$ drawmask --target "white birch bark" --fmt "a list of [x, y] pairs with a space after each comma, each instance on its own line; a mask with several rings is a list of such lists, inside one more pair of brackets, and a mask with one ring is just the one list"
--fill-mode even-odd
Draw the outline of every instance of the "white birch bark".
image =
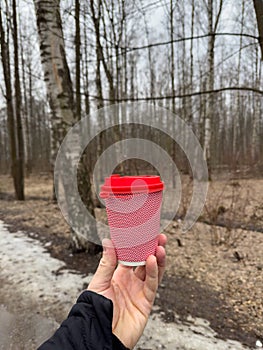
[[[51, 160], [53, 163], [59, 147], [66, 133], [68, 127], [72, 125], [77, 121], [74, 106], [73, 91], [71, 79], [66, 57], [60, 12], [60, 0], [35, 0], [35, 7], [42, 65], [43, 67], [48, 97], [52, 115], [52, 143], [51, 147], [52, 151]], [[98, 241], [96, 226], [95, 222], [88, 222], [84, 227], [78, 227], [76, 233], [71, 229], [72, 239], [72, 246], [73, 250], [78, 251], [86, 250], [92, 253], [96, 253], [101, 248], [93, 243]], [[90, 177], [83, 165], [80, 161], [79, 174], [79, 185], [85, 193], [85, 203], [90, 213], [94, 216], [94, 206], [92, 201]], [[72, 208], [73, 195], [71, 187], [66, 179], [63, 184], [63, 190], [59, 193], [59, 197], [64, 195], [66, 204], [71, 204], [68, 208]], [[76, 133], [74, 143], [68, 151], [66, 157], [73, 158], [78, 155], [78, 149], [81, 147], [78, 133]], [[78, 214], [79, 214], [77, 207], [74, 213], [68, 212], [68, 215], [77, 222]], [[68, 179], [73, 176], [71, 173], [71, 168], [68, 169]]]
[[[260, 124], [260, 120], [261, 112], [260, 114], [261, 105], [260, 100], [257, 98], [253, 100], [253, 113], [254, 115], [252, 135], [252, 161], [255, 162], [259, 153], [259, 147], [260, 141], [259, 143], [260, 135], [259, 137]], [[254, 0], [254, 6], [257, 20], [259, 37], [259, 42], [261, 50], [261, 61], [263, 61], [263, 0]], [[256, 73], [255, 71], [256, 81], [256, 86], [259, 87], [261, 82], [261, 71], [257, 72], [257, 66], [256, 68]]]
[[[208, 17], [209, 33], [210, 35], [208, 45], [208, 57], [209, 75], [207, 87], [211, 92], [214, 88], [214, 44], [215, 38], [213, 35], [213, 0], [208, 0]], [[208, 108], [207, 112], [205, 116], [204, 131], [204, 146], [203, 150], [204, 152], [204, 156], [208, 164], [209, 174], [210, 172], [210, 153], [211, 131], [211, 115], [213, 112], [213, 93], [209, 98], [208, 104]]]
[[[253, 104], [252, 102], [253, 110], [253, 119], [252, 138], [252, 142], [251, 146], [252, 154], [252, 161], [253, 163], [257, 162], [260, 152], [260, 124], [261, 112], [260, 114], [261, 106], [261, 97], [257, 96], [256, 95], [253, 99]], [[260, 88], [261, 84], [261, 73], [259, 68], [258, 70], [258, 66], [256, 63], [255, 68], [254, 78], [255, 80], [254, 85], [258, 88]], [[256, 62], [260, 61], [259, 60], [259, 49], [256, 50], [257, 55], [257, 59]]]
[[[240, 136], [240, 126], [241, 118], [243, 117], [241, 111], [240, 112], [241, 98], [240, 91], [238, 91], [237, 100], [237, 110], [235, 114], [234, 112], [232, 117], [233, 127], [233, 147], [232, 145], [233, 153], [233, 163], [234, 171], [236, 170], [238, 154], [238, 140]], [[237, 86], [240, 86], [240, 81], [241, 65], [242, 57], [243, 39], [242, 35], [244, 31], [245, 8], [245, 0], [242, 0], [241, 17], [241, 27], [240, 34], [241, 32], [240, 41], [240, 49], [238, 58], [237, 79]]]
[[53, 161], [59, 146], [64, 137], [68, 125], [72, 125], [75, 121], [72, 85], [66, 58], [64, 41], [60, 13], [60, 0], [34, 0], [37, 22], [38, 34], [39, 40], [42, 66], [44, 71], [44, 79], [46, 83], [47, 94], [51, 109], [52, 119], [52, 148], [51, 163]]
[[[214, 88], [214, 82], [215, 78], [214, 69], [214, 63], [215, 33], [216, 33], [220, 17], [222, 10], [224, 0], [220, 0], [219, 7], [214, 21], [214, 10], [215, 0], [208, 0], [207, 8], [208, 18], [208, 28], [210, 36], [209, 35], [208, 50], [208, 65], [209, 69], [208, 82], [208, 90], [213, 92]], [[208, 107], [207, 112], [205, 116], [204, 135], [204, 146], [203, 150], [204, 152], [204, 156], [207, 162], [209, 174], [210, 179], [211, 177], [211, 127], [214, 110], [215, 106], [214, 105], [214, 96], [212, 92], [209, 97], [208, 103]]]

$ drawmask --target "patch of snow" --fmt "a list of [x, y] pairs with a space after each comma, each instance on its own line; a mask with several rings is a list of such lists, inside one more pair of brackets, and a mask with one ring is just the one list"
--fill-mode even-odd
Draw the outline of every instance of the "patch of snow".
[[[67, 270], [63, 262], [51, 257], [43, 245], [38, 241], [30, 238], [21, 231], [14, 234], [9, 233], [4, 223], [0, 221], [0, 342], [0, 349], [6, 349], [9, 343], [9, 350], [14, 350], [20, 348], [33, 349], [54, 333], [58, 325], [66, 316], [82, 289], [83, 284], [90, 282], [92, 275], [84, 276], [74, 271]], [[216, 338], [216, 334], [209, 326], [209, 322], [202, 319], [189, 317], [185, 325], [178, 320], [174, 323], [165, 324], [158, 314], [152, 314], [143, 335], [135, 349], [198, 350], [244, 350], [248, 348], [235, 341], [224, 341]], [[158, 306], [153, 307], [158, 313]]]

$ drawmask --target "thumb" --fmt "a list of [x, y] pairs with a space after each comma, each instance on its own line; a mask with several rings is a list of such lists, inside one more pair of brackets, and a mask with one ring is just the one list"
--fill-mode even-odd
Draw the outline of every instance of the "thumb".
[[109, 287], [111, 282], [112, 277], [114, 273], [116, 267], [117, 261], [115, 250], [112, 241], [109, 239], [103, 239], [102, 243], [103, 247], [103, 254], [98, 267], [88, 287], [88, 290], [91, 290], [95, 292], [101, 292]]

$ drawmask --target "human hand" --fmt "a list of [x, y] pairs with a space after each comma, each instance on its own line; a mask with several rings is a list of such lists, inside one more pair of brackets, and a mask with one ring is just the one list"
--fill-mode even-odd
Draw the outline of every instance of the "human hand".
[[158, 286], [162, 279], [165, 268], [165, 246], [167, 239], [164, 234], [160, 234], [158, 245], [156, 252], [156, 256], [149, 256], [145, 266], [139, 266], [135, 268], [119, 264], [116, 269], [117, 257], [111, 240], [107, 239], [103, 239], [103, 245], [104, 251], [97, 270], [88, 287], [88, 290], [93, 291], [106, 297], [112, 300], [113, 304], [113, 312], [112, 331], [122, 342], [127, 348], [132, 349], [136, 344], [141, 336], [146, 325], [154, 302]]

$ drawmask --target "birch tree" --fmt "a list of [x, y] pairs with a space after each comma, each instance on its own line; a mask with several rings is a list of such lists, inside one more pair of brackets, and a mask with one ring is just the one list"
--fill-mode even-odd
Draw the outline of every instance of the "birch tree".
[[[73, 125], [76, 120], [76, 112], [74, 106], [73, 88], [66, 56], [60, 11], [60, 0], [35, 0], [35, 9], [36, 13], [41, 57], [49, 103], [51, 108], [52, 132], [52, 157], [53, 165], [58, 148], [64, 137], [69, 126]], [[84, 201], [90, 213], [94, 216], [94, 206], [92, 201], [90, 176], [86, 173], [81, 162], [80, 167], [79, 185], [82, 189], [82, 193], [85, 193]], [[97, 245], [89, 241], [84, 237], [77, 234], [72, 230], [72, 236], [73, 250], [78, 251], [86, 250], [91, 253], [95, 253], [100, 249]], [[97, 236], [96, 225], [92, 222], [90, 227], [81, 228], [81, 231]], [[72, 201], [71, 188], [63, 183], [66, 200]], [[71, 169], [68, 169], [70, 178], [70, 173]]]
[[[233, 147], [232, 145], [233, 155], [233, 169], [235, 172], [238, 159], [238, 156], [240, 156], [240, 152], [237, 152], [238, 148], [238, 143], [237, 143], [239, 136], [240, 131], [240, 127], [242, 114], [240, 110], [240, 106], [241, 96], [240, 92], [238, 90], [237, 101], [237, 112], [233, 114], [232, 119], [233, 137], [232, 141]], [[240, 40], [239, 45], [240, 43], [240, 48], [238, 57], [237, 78], [237, 83], [238, 87], [240, 85], [241, 65], [242, 57], [243, 37], [242, 35], [244, 31], [245, 8], [245, 0], [242, 0], [241, 17], [241, 23], [240, 34], [241, 32]]]
[[59, 144], [61, 143], [65, 135], [68, 125], [72, 125], [76, 120], [74, 108], [73, 92], [69, 69], [67, 62], [60, 13], [60, 0], [35, 0], [35, 6], [41, 56], [41, 60], [44, 72], [44, 77], [46, 84], [47, 94], [51, 109], [52, 125], [52, 162], [54, 162], [54, 158], [57, 152]]
[[[215, 75], [214, 77], [215, 44], [216, 34], [219, 23], [220, 18], [222, 11], [224, 0], [220, 0], [219, 5], [218, 11], [214, 14], [215, 10], [215, 0], [208, 0], [206, 5], [208, 18], [208, 31], [209, 35], [208, 50], [208, 65], [209, 69], [208, 80], [208, 91], [214, 91]], [[203, 147], [204, 156], [206, 160], [208, 165], [209, 175], [211, 179], [211, 175], [211, 125], [214, 108], [214, 96], [212, 92], [209, 97], [208, 104], [208, 109], [205, 116], [204, 144]]]
[[[254, 115], [253, 121], [252, 144], [252, 160], [254, 163], [257, 159], [257, 156], [260, 152], [259, 146], [260, 134], [260, 127], [261, 103], [258, 97], [253, 102], [253, 117]], [[261, 52], [261, 65], [263, 61], [263, 0], [254, 0], [254, 6], [257, 20], [259, 37], [259, 41]], [[255, 84], [257, 88], [260, 88], [261, 78], [261, 66], [259, 68], [259, 74], [256, 63], [255, 80]], [[257, 55], [258, 57], [258, 50]]]

